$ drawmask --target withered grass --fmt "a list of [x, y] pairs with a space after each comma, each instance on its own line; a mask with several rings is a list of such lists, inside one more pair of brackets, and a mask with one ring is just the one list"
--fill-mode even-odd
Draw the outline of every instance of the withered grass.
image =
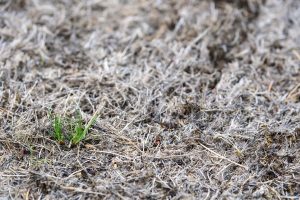
[[[298, 199], [300, 189], [300, 0], [205, 0], [201, 1], [193, 0], [148, 1], [144, 0], [90, 0], [86, 1], [74, 0], [0, 0], [0, 198], [7, 199]], [[86, 136], [78, 145], [70, 146], [58, 142], [51, 134], [52, 121], [46, 116], [49, 109], [60, 116], [73, 116], [79, 108], [85, 124], [96, 113], [100, 114]]]

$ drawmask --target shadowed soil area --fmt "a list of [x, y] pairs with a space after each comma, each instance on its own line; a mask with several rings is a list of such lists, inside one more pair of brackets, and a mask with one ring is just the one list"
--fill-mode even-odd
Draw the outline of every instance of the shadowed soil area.
[[[300, 0], [176, 0], [162, 1], [130, 0], [0, 0], [0, 199], [298, 199], [300, 194]], [[68, 141], [60, 142], [55, 139], [51, 112], [63, 118], [72, 118], [79, 110], [86, 124], [97, 111], [100, 115], [83, 140], [78, 145], [70, 145]]]

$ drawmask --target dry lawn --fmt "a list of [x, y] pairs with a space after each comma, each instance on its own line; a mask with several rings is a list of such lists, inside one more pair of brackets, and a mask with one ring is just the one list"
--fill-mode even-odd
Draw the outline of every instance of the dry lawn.
[[[0, 194], [0, 199], [299, 199], [300, 191], [300, 0], [152, 0], [0, 0]], [[100, 115], [86, 137], [79, 145], [71, 146], [67, 143], [58, 143], [53, 137], [52, 123], [48, 113], [51, 108], [57, 115], [72, 116], [79, 109], [86, 123], [98, 109]]]

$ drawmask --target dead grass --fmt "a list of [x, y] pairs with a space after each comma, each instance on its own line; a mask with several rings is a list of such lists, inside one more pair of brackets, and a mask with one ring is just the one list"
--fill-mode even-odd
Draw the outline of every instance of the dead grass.
[[[223, 1], [217, 0], [193, 1], [99, 0], [80, 1], [0, 0], [0, 127], [0, 197], [4, 199], [103, 199], [298, 199], [300, 189], [300, 47], [300, 2], [296, 0], [231, 0]], [[78, 108], [86, 122], [99, 110], [99, 116], [95, 124], [80, 144], [74, 147], [58, 143], [52, 136], [51, 123], [46, 115], [49, 109], [60, 115], [73, 116]]]

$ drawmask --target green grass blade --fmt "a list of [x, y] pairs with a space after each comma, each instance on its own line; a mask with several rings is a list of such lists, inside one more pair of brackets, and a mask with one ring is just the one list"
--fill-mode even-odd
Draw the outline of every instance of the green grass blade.
[[91, 126], [96, 122], [98, 115], [98, 113], [96, 112], [85, 127], [84, 131], [83, 135], [84, 134], [85, 137], [87, 133]]
[[77, 144], [85, 138], [87, 133], [90, 128], [95, 122], [98, 116], [97, 112], [96, 112], [86, 126], [83, 126], [83, 122], [80, 114], [79, 120], [77, 120], [75, 128], [75, 133], [72, 138], [72, 144]]
[[62, 131], [62, 121], [60, 117], [56, 116], [55, 115], [53, 127], [54, 127], [54, 138], [58, 141], [60, 142], [64, 140], [63, 134]]
[[76, 118], [74, 133], [71, 141], [73, 145], [74, 144], [78, 144], [83, 138], [84, 140], [84, 133], [83, 135], [84, 130], [83, 121], [80, 113], [78, 111], [77, 116], [77, 120]]

